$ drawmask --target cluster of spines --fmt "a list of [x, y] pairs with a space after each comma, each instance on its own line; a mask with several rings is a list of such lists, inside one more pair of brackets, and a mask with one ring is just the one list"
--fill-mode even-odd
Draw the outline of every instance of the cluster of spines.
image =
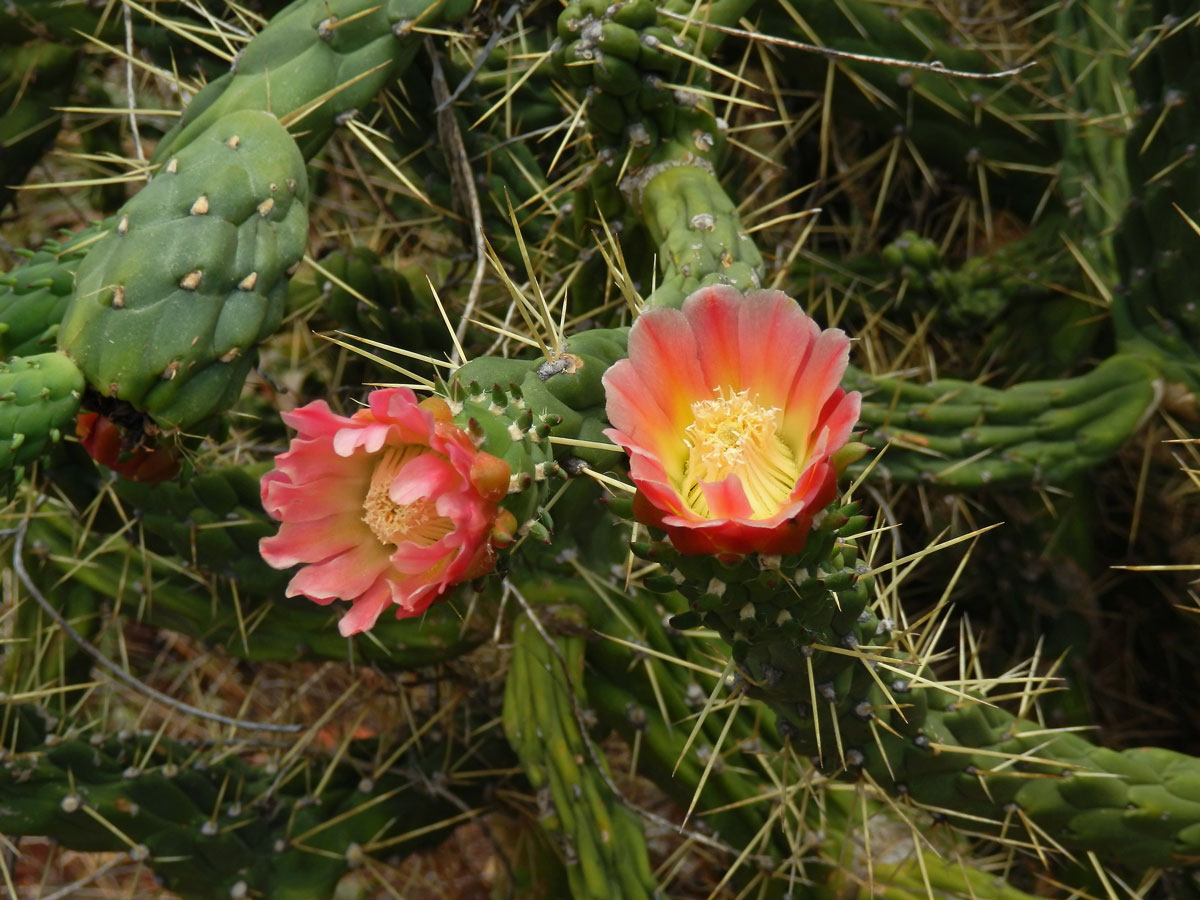
[[313, 330], [336, 330], [395, 344], [433, 356], [449, 350], [451, 344], [443, 321], [432, 302], [418, 297], [402, 273], [391, 267], [373, 251], [366, 247], [359, 246], [344, 250], [336, 250], [321, 257], [315, 266], [305, 266], [288, 282], [287, 314], [302, 315]]
[[872, 131], [906, 143], [922, 168], [932, 166], [963, 180], [987, 185], [984, 201], [1032, 216], [1047, 189], [1048, 175], [1059, 161], [1052, 123], [1028, 116], [1030, 107], [1039, 104], [1037, 83], [1027, 92], [1013, 80], [971, 81], [948, 78], [935, 72], [881, 66], [867, 60], [880, 55], [917, 62], [937, 60], [940, 65], [963, 71], [987, 72], [989, 54], [962, 46], [966, 33], [929, 8], [919, 4], [891, 7], [868, 0], [846, 0], [836, 4], [806, 4], [801, 20], [794, 19], [779, 5], [764, 6], [761, 30], [809, 46], [815, 41], [835, 50], [858, 54], [863, 58], [829, 60], [825, 55], [783, 45], [779, 65], [794, 83], [829, 86], [828, 106], [841, 121], [856, 120]]

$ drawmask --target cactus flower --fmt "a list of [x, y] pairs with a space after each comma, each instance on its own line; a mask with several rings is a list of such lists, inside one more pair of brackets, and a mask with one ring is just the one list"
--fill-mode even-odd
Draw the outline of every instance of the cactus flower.
[[395, 604], [398, 618], [420, 615], [447, 588], [493, 570], [497, 547], [512, 538], [512, 516], [498, 506], [509, 487], [509, 466], [505, 461], [477, 449], [465, 431], [454, 424], [446, 402], [436, 397], [419, 402], [411, 390], [399, 388], [372, 391], [366, 407], [347, 417], [333, 413], [320, 399], [282, 417], [298, 434], [260, 483], [265, 510], [282, 523], [278, 533], [259, 542], [264, 561], [277, 568], [303, 565], [287, 586], [287, 596], [303, 595], [323, 605], [342, 598], [353, 604], [338, 624], [345, 637], [371, 628], [385, 607]]
[[637, 488], [633, 511], [639, 520], [665, 531], [681, 553], [793, 553], [802, 549], [816, 514], [835, 498], [838, 467], [831, 457], [846, 444], [859, 413], [860, 396], [839, 386], [848, 361], [849, 339], [840, 329], [822, 330], [792, 299], [777, 291], [757, 291], [744, 296], [733, 288], [719, 286], [700, 289], [686, 299], [679, 310], [659, 308], [646, 311], [630, 330], [628, 358], [611, 366], [604, 378], [610, 438], [629, 452], [631, 477]]

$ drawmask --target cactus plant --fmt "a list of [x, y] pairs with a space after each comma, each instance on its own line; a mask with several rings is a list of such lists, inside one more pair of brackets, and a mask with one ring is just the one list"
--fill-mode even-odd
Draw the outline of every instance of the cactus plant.
[[[0, 552], [14, 553], [1, 621], [3, 828], [141, 862], [181, 896], [329, 897], [344, 874], [405, 891], [386, 858], [469, 820], [477, 843], [463, 856], [485, 893], [535, 897], [1104, 897], [1107, 885], [1160, 900], [1182, 897], [1200, 851], [1187, 704], [1149, 748], [1143, 734], [1075, 734], [1108, 698], [1095, 655], [1061, 665], [1061, 633], [1111, 647], [1121, 603], [1136, 592], [1163, 648], [1157, 659], [1110, 651], [1109, 660], [1191, 682], [1184, 609], [1158, 621], [1144, 577], [1187, 598], [1171, 571], [1105, 576], [1104, 593], [1079, 582], [1108, 564], [1191, 563], [1186, 544], [1164, 545], [1196, 505], [1185, 473], [1163, 482], [1169, 452], [1196, 468], [1186, 423], [1194, 377], [1182, 267], [1200, 212], [1188, 205], [1191, 5], [1056, 2], [1030, 17], [966, 16], [938, 4], [582, 1], [531, 5], [300, 0], [177, 11], [28, 2], [0, 10], [1, 42], [79, 49], [75, 27], [109, 45], [131, 42], [125, 88], [106, 90], [95, 119], [73, 111], [47, 176], [62, 182], [18, 205], [9, 243], [21, 244], [26, 220], [83, 225], [87, 165], [149, 166], [151, 177], [114, 216], [16, 261], [0, 281], [0, 398], [0, 466], [14, 501], [0, 516]], [[1020, 540], [979, 541], [960, 566], [921, 532], [1011, 513]], [[855, 362], [841, 378], [840, 337], [818, 338], [804, 367], [790, 299], [798, 298], [806, 319], [846, 330]], [[282, 745], [249, 734], [285, 695], [301, 732]], [[1085, 680], [1066, 705], [1043, 701], [1049, 670]], [[650, 324], [689, 322], [652, 345], [661, 358], [634, 379]], [[806, 52], [797, 41], [903, 59], [912, 67]], [[937, 69], [1014, 70], [1031, 54], [1050, 64], [972, 81]], [[797, 380], [821, 386], [820, 399], [763, 399]], [[81, 59], [88, 85], [112, 62], [96, 42]], [[948, 606], [988, 614], [989, 644]], [[859, 390], [865, 444], [847, 444]]]

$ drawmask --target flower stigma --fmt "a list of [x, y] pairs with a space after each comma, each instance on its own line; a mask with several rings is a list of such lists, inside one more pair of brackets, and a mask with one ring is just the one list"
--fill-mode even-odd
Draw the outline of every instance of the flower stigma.
[[691, 404], [693, 422], [687, 426], [684, 442], [689, 452], [679, 493], [691, 510], [703, 517], [713, 516], [700, 482], [718, 483], [733, 475], [737, 476], [753, 511], [753, 518], [767, 518], [774, 514], [788, 501], [800, 475], [800, 467], [791, 448], [779, 436], [781, 409], [759, 405], [747, 389], [735, 392], [717, 387], [715, 399], [700, 400]]
[[363, 511], [362, 521], [369, 526], [376, 538], [383, 544], [397, 546], [406, 541], [422, 546], [430, 546], [454, 530], [454, 521], [437, 513], [435, 501], [427, 497], [422, 497], [409, 504], [398, 504], [390, 497], [390, 489], [401, 468], [410, 461], [421, 455], [428, 449], [420, 444], [388, 448], [374, 470], [368, 490], [362, 505]]

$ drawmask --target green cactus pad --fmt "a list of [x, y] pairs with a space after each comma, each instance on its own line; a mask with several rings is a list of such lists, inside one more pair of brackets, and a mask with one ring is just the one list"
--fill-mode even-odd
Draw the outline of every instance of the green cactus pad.
[[1133, 355], [1117, 355], [1078, 378], [1022, 383], [1004, 390], [951, 379], [920, 385], [893, 378], [874, 378], [849, 369], [844, 384], [864, 391], [861, 421], [869, 428], [865, 441], [877, 447], [892, 444], [878, 468], [878, 476], [899, 481], [919, 481], [959, 488], [1006, 484], [1042, 484], [1059, 482], [1104, 460], [1120, 447], [1154, 409], [1161, 394], [1161, 377], [1156, 367]]
[[255, 345], [277, 329], [286, 303], [286, 272], [302, 258], [307, 240], [307, 179], [301, 154], [286, 130], [268, 112], [240, 111], [224, 117], [168, 161], [153, 180], [119, 212], [109, 233], [96, 244], [78, 270], [76, 291], [59, 332], [59, 347], [83, 369], [90, 388], [102, 396], [126, 401], [165, 429], [187, 429], [224, 410], [236, 399], [253, 360]]

